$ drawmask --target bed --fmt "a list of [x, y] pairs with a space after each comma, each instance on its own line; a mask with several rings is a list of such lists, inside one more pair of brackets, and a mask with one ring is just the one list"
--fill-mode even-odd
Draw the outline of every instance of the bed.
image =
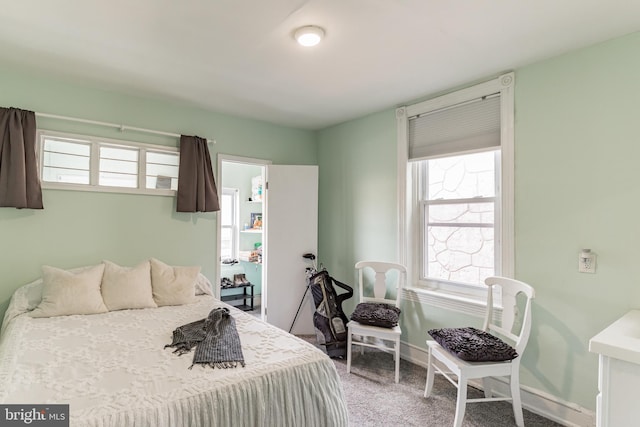
[[[99, 314], [81, 314], [41, 318], [30, 317], [29, 313], [42, 299], [42, 281], [36, 281], [15, 291], [5, 316], [0, 337], [0, 404], [70, 404], [70, 426], [120, 427], [138, 426], [348, 426], [348, 417], [341, 384], [333, 362], [316, 347], [206, 294], [196, 296], [193, 303], [155, 308], [117, 310]], [[171, 342], [172, 332], [176, 327], [205, 318], [214, 307], [228, 307], [235, 321], [240, 338], [246, 366], [229, 369], [216, 369], [200, 366], [192, 367], [192, 354], [179, 356], [163, 346]]]

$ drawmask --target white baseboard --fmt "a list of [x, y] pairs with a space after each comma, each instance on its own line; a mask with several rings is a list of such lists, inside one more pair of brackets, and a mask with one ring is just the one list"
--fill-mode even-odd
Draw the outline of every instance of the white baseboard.
[[[571, 427], [595, 427], [595, 413], [574, 403], [565, 401], [543, 391], [535, 389], [531, 387], [521, 385], [521, 397], [523, 407], [530, 411], [563, 425]], [[426, 368], [428, 355], [427, 350], [405, 342], [401, 342], [401, 358]], [[493, 383], [494, 385], [493, 390], [496, 395], [509, 396], [510, 392], [507, 382], [503, 378], [498, 378]], [[482, 389], [482, 382], [470, 382], [475, 388]]]

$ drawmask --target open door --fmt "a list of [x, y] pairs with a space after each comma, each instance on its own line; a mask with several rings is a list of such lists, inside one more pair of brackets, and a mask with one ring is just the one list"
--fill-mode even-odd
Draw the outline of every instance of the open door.
[[294, 165], [266, 165], [266, 199], [264, 217], [265, 221], [264, 250], [263, 254], [266, 280], [266, 292], [263, 288], [263, 318], [269, 323], [287, 331], [291, 326], [304, 295], [303, 303], [292, 330], [293, 334], [314, 334], [313, 319], [313, 302], [310, 293], [306, 293], [306, 282], [305, 269], [311, 265], [301, 256], [306, 253], [317, 254], [318, 192], [318, 166]]

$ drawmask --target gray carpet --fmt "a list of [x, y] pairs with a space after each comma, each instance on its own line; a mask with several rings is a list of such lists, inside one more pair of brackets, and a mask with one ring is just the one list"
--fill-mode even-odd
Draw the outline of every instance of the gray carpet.
[[[426, 375], [426, 369], [401, 359], [400, 367], [400, 383], [394, 384], [394, 362], [391, 354], [371, 349], [366, 349], [364, 354], [354, 353], [351, 374], [346, 374], [346, 359], [333, 359], [342, 381], [350, 417], [350, 425], [355, 427], [378, 426], [431, 426], [435, 427], [452, 426], [455, 410], [456, 388], [441, 376], [436, 375], [433, 392], [430, 398], [423, 398]], [[515, 426], [511, 402], [491, 402], [489, 403], [468, 403], [462, 427], [490, 427]], [[559, 426], [559, 424], [524, 409], [524, 419], [526, 427]], [[484, 396], [479, 390], [468, 388], [468, 398], [475, 398]], [[315, 336], [301, 336], [306, 340], [315, 345]]]

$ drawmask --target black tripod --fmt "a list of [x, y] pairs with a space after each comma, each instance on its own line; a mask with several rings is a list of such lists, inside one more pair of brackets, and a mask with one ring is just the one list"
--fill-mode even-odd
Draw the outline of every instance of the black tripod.
[[[317, 272], [316, 256], [311, 253], [305, 253], [302, 257], [312, 262], [312, 267], [307, 267], [306, 272], [307, 278], [311, 276]], [[296, 321], [302, 306], [307, 293], [309, 290], [309, 283], [307, 282], [306, 288], [295, 315], [292, 323], [289, 330], [290, 334]]]

